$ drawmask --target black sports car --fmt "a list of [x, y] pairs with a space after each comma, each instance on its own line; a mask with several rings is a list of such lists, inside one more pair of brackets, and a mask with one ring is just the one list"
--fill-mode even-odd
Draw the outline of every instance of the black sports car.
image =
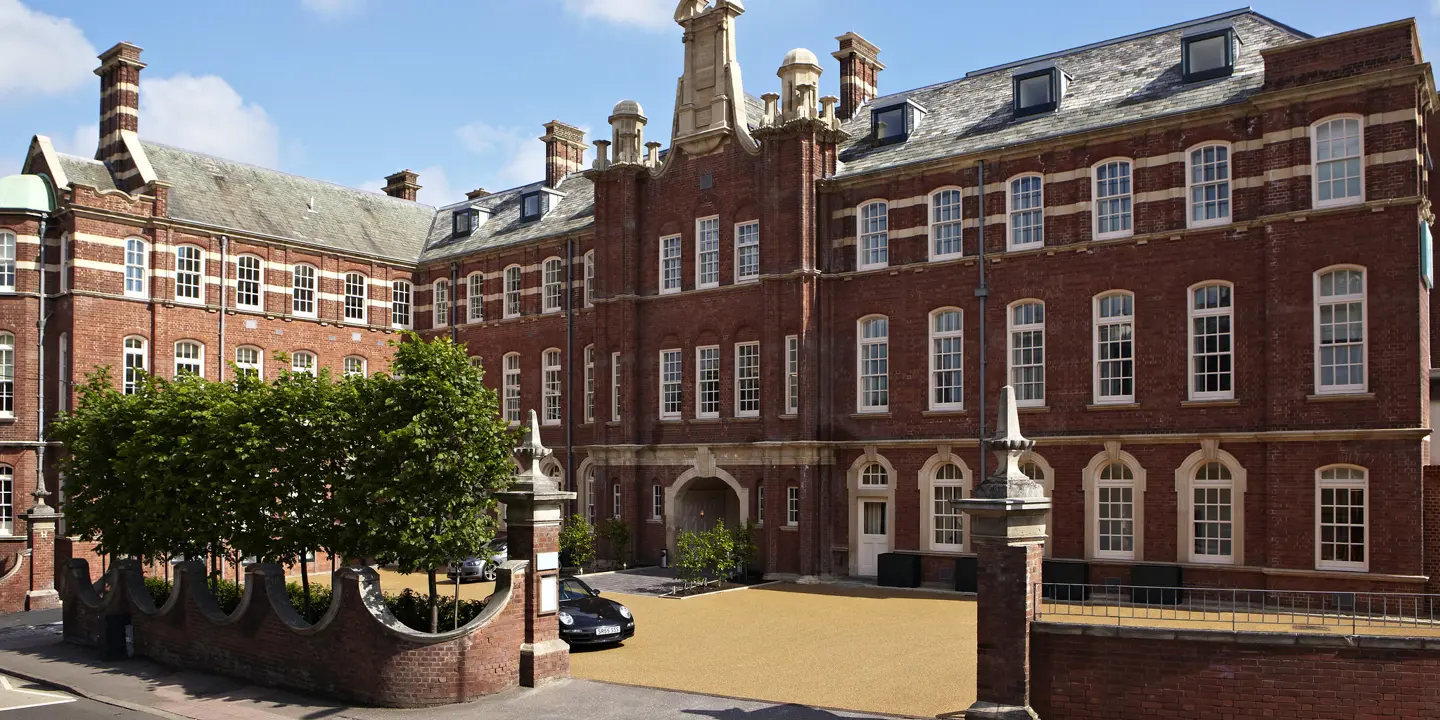
[[618, 643], [632, 637], [635, 631], [635, 621], [629, 609], [617, 602], [602, 598], [599, 593], [577, 578], [567, 577], [559, 580], [559, 630], [560, 638], [570, 644], [595, 644]]

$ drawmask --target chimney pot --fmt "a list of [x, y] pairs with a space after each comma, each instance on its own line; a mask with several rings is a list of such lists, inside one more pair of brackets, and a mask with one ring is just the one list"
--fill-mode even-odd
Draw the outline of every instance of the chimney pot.
[[414, 202], [417, 198], [418, 190], [422, 187], [418, 183], [418, 174], [407, 169], [385, 177], [386, 185], [383, 191], [389, 196]]
[[831, 55], [840, 61], [841, 96], [838, 117], [842, 120], [847, 120], [854, 116], [859, 107], [876, 97], [878, 93], [878, 73], [886, 67], [878, 61], [879, 48], [854, 32], [849, 32], [836, 38], [840, 48]]
[[489, 196], [491, 193], [482, 187], [483, 188], [477, 188], [466, 193], [466, 198], [470, 200], [475, 200]]
[[584, 156], [586, 148], [585, 133], [577, 127], [555, 120], [544, 124], [545, 134], [540, 138], [546, 144], [546, 186], [555, 187], [570, 173], [578, 172], [584, 169]]

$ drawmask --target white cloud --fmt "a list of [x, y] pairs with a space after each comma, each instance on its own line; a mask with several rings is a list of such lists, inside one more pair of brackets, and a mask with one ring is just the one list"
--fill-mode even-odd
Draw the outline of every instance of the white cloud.
[[61, 153], [87, 158], [94, 157], [98, 143], [98, 124], [83, 124], [75, 129], [73, 133], [68, 136], [60, 135], [51, 137], [56, 150]]
[[538, 140], [539, 133], [516, 127], [500, 127], [477, 121], [458, 128], [456, 132], [463, 146], [470, 151], [487, 157], [489, 166], [494, 169], [484, 173], [482, 185], [493, 191], [515, 187], [543, 179], [545, 171], [545, 153], [544, 144]]
[[365, 4], [367, 0], [301, 0], [301, 5], [307, 10], [315, 14], [328, 18], [338, 18], [352, 15], [360, 11]]
[[664, 29], [672, 26], [675, 7], [674, 0], [563, 0], [565, 11], [584, 17], [652, 30]]
[[98, 66], [96, 50], [72, 21], [31, 10], [17, 0], [0, 0], [0, 96], [14, 94], [59, 94], [96, 81], [92, 71]]
[[463, 199], [463, 192], [452, 188], [444, 169], [439, 166], [429, 166], [416, 171], [419, 176], [418, 183], [422, 186], [417, 195], [417, 201], [438, 207], [457, 202]]
[[212, 75], [197, 77], [182, 74], [175, 77], [146, 80], [141, 94], [140, 133], [142, 137], [186, 149], [271, 168], [278, 167], [278, 131], [262, 107], [254, 103], [248, 103], [222, 78]]

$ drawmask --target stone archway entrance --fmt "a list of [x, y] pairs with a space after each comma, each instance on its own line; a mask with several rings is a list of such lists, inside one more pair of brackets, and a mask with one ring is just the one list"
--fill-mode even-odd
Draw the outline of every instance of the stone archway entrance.
[[736, 479], [723, 469], [711, 468], [709, 474], [703, 476], [694, 468], [681, 474], [671, 486], [665, 490], [665, 511], [666, 545], [672, 555], [676, 552], [676, 538], [679, 530], [694, 532], [710, 530], [722, 519], [727, 527], [741, 527], [748, 521], [749, 493]]

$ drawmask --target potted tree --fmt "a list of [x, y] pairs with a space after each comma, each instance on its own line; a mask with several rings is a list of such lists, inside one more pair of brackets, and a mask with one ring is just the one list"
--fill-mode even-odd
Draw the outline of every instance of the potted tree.
[[595, 556], [595, 529], [583, 516], [577, 513], [563, 523], [559, 537], [562, 569], [573, 574], [583, 573], [584, 567], [593, 561]]
[[599, 533], [610, 542], [615, 564], [620, 569], [625, 569], [628, 565], [627, 561], [631, 540], [631, 534], [628, 525], [619, 518], [610, 518]]

